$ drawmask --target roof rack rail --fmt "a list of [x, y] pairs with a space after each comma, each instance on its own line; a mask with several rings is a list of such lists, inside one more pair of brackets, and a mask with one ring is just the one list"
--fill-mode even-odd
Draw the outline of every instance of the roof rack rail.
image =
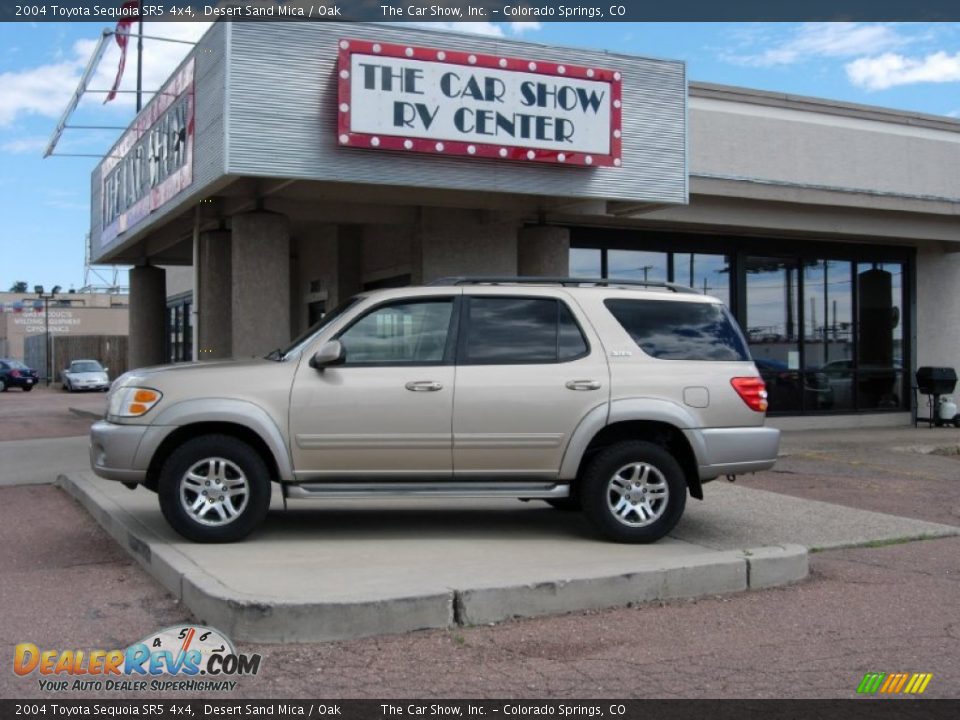
[[635, 286], [667, 289], [673, 292], [699, 294], [697, 290], [685, 285], [675, 283], [659, 281], [568, 277], [506, 276], [452, 276], [439, 278], [427, 284], [431, 286], [488, 285], [541, 284], [557, 284], [565, 287], [580, 286]]

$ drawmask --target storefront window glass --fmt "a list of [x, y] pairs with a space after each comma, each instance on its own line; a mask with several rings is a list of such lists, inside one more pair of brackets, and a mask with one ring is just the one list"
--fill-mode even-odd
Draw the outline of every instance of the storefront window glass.
[[[710, 239], [728, 253], [698, 253], [691, 236], [649, 235], [647, 240], [635, 242], [642, 250], [625, 249], [623, 235], [614, 237], [620, 247], [578, 247], [571, 250], [571, 275], [600, 275], [613, 279], [668, 280], [720, 298], [734, 311], [747, 336], [751, 354], [768, 386], [771, 414], [908, 410], [909, 370], [904, 370], [904, 358], [909, 358], [905, 284], [908, 260], [865, 262], [863, 258], [889, 256], [889, 249], [845, 246], [832, 258], [825, 243], [776, 242], [782, 257], [773, 257], [758, 249], [771, 241], [744, 238]], [[675, 241], [689, 251], [675, 252], [669, 248]]]
[[853, 290], [851, 262], [835, 260], [806, 260], [804, 264], [804, 366], [808, 383], [827, 388], [829, 396], [820, 404], [835, 410], [851, 410], [855, 408], [854, 385]]
[[574, 248], [570, 250], [569, 261], [569, 273], [571, 277], [598, 278], [602, 277], [602, 251], [599, 249], [587, 248]]
[[857, 268], [858, 329], [858, 343], [857, 386], [860, 409], [895, 409], [904, 407], [903, 377], [903, 336], [904, 315], [903, 298], [903, 265], [898, 263], [858, 263]]
[[695, 253], [673, 253], [673, 282], [689, 286], [704, 294], [710, 295], [721, 299], [725, 304], [730, 305], [730, 256]]
[[799, 270], [797, 259], [784, 258], [748, 257], [745, 262], [746, 280], [746, 332], [752, 356], [767, 385], [771, 412], [799, 412], [806, 406], [816, 407], [825, 404], [826, 394], [823, 389], [805, 382], [800, 361], [798, 302]]
[[613, 279], [635, 280], [664, 282], [668, 280], [667, 265], [667, 253], [626, 250], [609, 250], [608, 255], [608, 262], [607, 277]]

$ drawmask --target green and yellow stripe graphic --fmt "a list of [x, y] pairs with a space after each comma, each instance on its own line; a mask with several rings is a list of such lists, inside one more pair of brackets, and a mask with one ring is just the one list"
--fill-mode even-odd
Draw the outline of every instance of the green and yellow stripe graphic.
[[933, 676], [931, 673], [882, 673], [873, 672], [865, 674], [857, 689], [857, 694], [922, 694], [926, 689]]

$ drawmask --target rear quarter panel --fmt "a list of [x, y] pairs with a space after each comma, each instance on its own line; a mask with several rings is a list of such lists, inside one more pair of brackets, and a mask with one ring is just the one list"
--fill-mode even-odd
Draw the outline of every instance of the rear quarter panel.
[[[684, 411], [677, 416], [689, 418], [690, 427], [738, 427], [763, 425], [765, 414], [753, 411], [743, 402], [730, 383], [731, 378], [741, 376], [758, 376], [758, 371], [752, 361], [703, 361], [667, 360], [651, 357], [642, 350], [604, 304], [604, 300], [611, 298], [655, 299], [664, 302], [703, 302], [702, 296], [661, 292], [643, 292], [605, 288], [580, 291], [576, 297], [604, 342], [608, 356], [611, 378], [611, 402], [641, 398], [648, 398], [673, 404]], [[687, 388], [696, 390], [685, 394]]]

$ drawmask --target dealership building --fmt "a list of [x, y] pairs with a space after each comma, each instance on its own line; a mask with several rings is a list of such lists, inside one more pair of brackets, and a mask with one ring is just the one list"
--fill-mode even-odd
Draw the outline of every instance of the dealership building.
[[[280, 347], [340, 302], [361, 290], [430, 282], [444, 276], [564, 276], [677, 282], [722, 298], [741, 322], [756, 362], [768, 383], [775, 422], [792, 427], [890, 425], [911, 423], [913, 371], [921, 365], [960, 366], [960, 124], [948, 118], [728, 86], [689, 82], [682, 62], [395, 26], [324, 23], [217, 23], [207, 33], [93, 173], [90, 243], [94, 262], [130, 263], [130, 366], [181, 360], [255, 356]], [[192, 283], [172, 288], [165, 266], [192, 267]]]

